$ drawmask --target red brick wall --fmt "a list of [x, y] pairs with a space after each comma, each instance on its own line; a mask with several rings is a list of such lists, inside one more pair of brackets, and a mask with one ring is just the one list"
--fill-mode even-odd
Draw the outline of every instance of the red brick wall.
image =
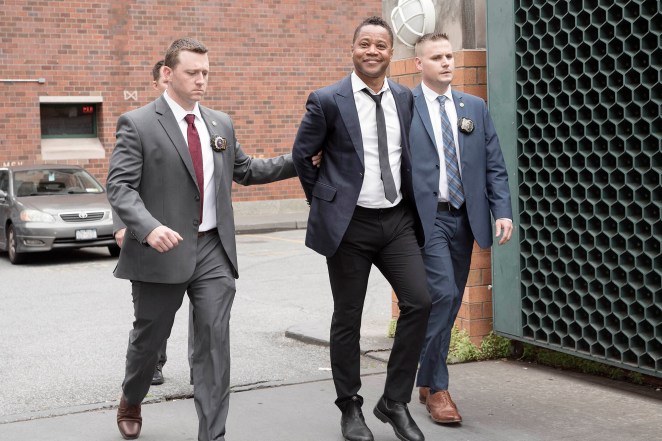
[[[491, 282], [491, 250], [481, 250], [474, 242], [470, 272], [462, 303], [455, 325], [462, 330], [466, 330], [473, 344], [479, 345], [483, 337], [492, 331], [493, 325]], [[487, 99], [487, 85], [486, 54], [485, 50], [464, 50], [454, 52], [455, 64], [455, 71], [452, 88]], [[393, 61], [390, 66], [390, 77], [402, 84], [412, 88], [420, 84], [420, 75], [415, 66], [413, 58]], [[399, 311], [396, 297], [392, 293], [392, 314], [395, 319], [399, 316]]]
[[[120, 114], [148, 103], [156, 97], [151, 85], [151, 68], [174, 39], [186, 36], [196, 37], [208, 46], [211, 69], [208, 93], [202, 104], [228, 113], [233, 117], [238, 138], [247, 154], [266, 157], [289, 152], [310, 91], [340, 79], [351, 71], [350, 47], [353, 30], [363, 17], [381, 13], [382, 0], [337, 3], [324, 0], [260, 0], [187, 2], [175, 0], [171, 1], [101, 0], [95, 2], [79, 1], [26, 1], [6, 0], [0, 14], [0, 79], [46, 79], [46, 84], [0, 82], [0, 165], [12, 162], [41, 163], [40, 139], [39, 96], [91, 95], [104, 97], [99, 118], [99, 137], [106, 151], [106, 159], [69, 161], [84, 166], [105, 182], [109, 157], [114, 145], [115, 124]], [[303, 198], [299, 182], [294, 179], [265, 186], [235, 188], [234, 201]], [[138, 91], [138, 100], [124, 100], [124, 91]]]

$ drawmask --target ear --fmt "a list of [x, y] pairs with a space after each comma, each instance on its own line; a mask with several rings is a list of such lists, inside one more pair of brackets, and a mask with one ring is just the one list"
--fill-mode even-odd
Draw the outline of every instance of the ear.
[[422, 71], [422, 62], [420, 58], [419, 57], [415, 57], [414, 62], [415, 60], [415, 65], [417, 69], [419, 72]]
[[173, 72], [171, 68], [165, 65], [161, 67], [160, 73], [163, 78], [167, 81], [168, 81]]

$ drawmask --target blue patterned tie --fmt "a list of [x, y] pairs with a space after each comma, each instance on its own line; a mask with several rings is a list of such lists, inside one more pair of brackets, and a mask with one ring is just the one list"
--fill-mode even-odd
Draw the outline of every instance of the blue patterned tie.
[[456, 209], [462, 206], [464, 202], [464, 196], [463, 189], [454, 141], [452, 127], [444, 106], [447, 96], [440, 95], [438, 99], [440, 103], [440, 109], [443, 145], [449, 194], [449, 202]]

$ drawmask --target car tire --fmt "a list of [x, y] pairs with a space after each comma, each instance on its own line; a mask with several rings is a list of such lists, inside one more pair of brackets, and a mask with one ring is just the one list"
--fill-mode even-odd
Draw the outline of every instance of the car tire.
[[7, 250], [10, 262], [15, 265], [23, 263], [25, 259], [24, 253], [17, 252], [17, 242], [15, 229], [13, 225], [9, 225], [7, 231]]
[[121, 248], [117, 245], [109, 245], [108, 248], [109, 252], [112, 257], [118, 257], [120, 254]]

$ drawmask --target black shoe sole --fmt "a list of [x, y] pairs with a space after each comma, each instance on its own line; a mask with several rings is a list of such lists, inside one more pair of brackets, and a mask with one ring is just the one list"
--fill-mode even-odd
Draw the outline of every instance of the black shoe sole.
[[374, 415], [381, 421], [384, 423], [386, 423], [390, 424], [397, 438], [402, 441], [410, 441], [410, 440], [400, 434], [397, 429], [395, 425], [391, 420], [390, 418], [389, 418], [376, 407], [375, 407], [373, 411]]

